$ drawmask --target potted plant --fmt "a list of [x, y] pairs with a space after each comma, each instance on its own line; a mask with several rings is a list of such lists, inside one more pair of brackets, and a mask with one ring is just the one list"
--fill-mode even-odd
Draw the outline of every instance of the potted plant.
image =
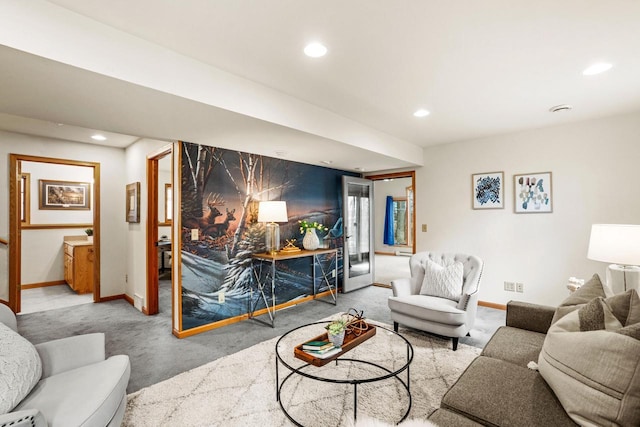
[[317, 222], [309, 222], [305, 220], [300, 220], [299, 223], [300, 232], [304, 235], [303, 242], [303, 247], [308, 250], [316, 250], [319, 246], [319, 239], [316, 233], [316, 230], [323, 231], [327, 231], [328, 227], [324, 226], [324, 225]]
[[91, 228], [89, 228], [84, 230], [88, 237], [87, 241], [93, 241], [93, 229]]
[[346, 330], [347, 326], [347, 320], [342, 317], [331, 321], [325, 328], [327, 331], [328, 339], [337, 347], [341, 347], [343, 343]]

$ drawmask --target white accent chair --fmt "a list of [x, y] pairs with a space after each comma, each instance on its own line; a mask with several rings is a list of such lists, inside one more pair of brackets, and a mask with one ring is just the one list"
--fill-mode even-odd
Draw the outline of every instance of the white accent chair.
[[[411, 278], [396, 279], [391, 282], [393, 294], [388, 300], [388, 305], [391, 310], [391, 317], [394, 322], [394, 329], [397, 333], [399, 324], [438, 335], [452, 338], [454, 352], [457, 348], [458, 339], [468, 335], [474, 324], [477, 310], [479, 286], [483, 268], [483, 262], [479, 257], [462, 254], [454, 254], [427, 252], [418, 252], [409, 259]], [[425, 274], [425, 266], [426, 260], [430, 260], [442, 266], [458, 261], [463, 264], [463, 285], [459, 301], [439, 297], [420, 294]]]

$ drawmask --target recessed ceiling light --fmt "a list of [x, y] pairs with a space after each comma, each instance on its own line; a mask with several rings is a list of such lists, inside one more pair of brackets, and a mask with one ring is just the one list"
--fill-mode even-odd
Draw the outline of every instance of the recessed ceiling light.
[[606, 71], [612, 68], [612, 64], [608, 63], [604, 63], [603, 62], [599, 63], [595, 63], [586, 68], [583, 72], [583, 75], [588, 76], [598, 74]]
[[307, 45], [304, 49], [304, 53], [308, 56], [314, 58], [316, 58], [324, 56], [327, 52], [327, 48], [323, 45], [320, 43], [315, 42]]
[[334, 162], [330, 160], [321, 160], [321, 163], [328, 165], [330, 165]]
[[562, 105], [557, 105], [550, 108], [549, 110], [550, 112], [554, 112], [567, 111], [572, 109], [572, 106], [567, 104], [560, 104]]
[[425, 117], [429, 115], [431, 113], [427, 110], [423, 109], [418, 109], [412, 114], [416, 117]]
[[283, 157], [287, 156], [288, 152], [287, 151], [277, 150], [279, 151], [275, 151], [276, 156], [279, 157]]
[[96, 135], [92, 135], [91, 138], [97, 141], [104, 141], [108, 139], [104, 136], [100, 134], [94, 134]]

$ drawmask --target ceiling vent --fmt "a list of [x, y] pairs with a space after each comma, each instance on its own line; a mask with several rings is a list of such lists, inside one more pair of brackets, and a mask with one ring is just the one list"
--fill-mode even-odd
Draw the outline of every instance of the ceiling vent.
[[570, 109], [574, 108], [570, 105], [566, 104], [560, 104], [562, 105], [557, 105], [550, 108], [549, 111], [554, 113], [556, 112], [572, 110]]

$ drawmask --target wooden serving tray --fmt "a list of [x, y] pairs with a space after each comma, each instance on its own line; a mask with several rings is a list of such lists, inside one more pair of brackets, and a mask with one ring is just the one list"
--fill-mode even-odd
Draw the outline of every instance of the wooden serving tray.
[[[351, 334], [346, 334], [341, 349], [341, 351], [327, 358], [318, 358], [302, 350], [303, 342], [294, 348], [294, 357], [304, 361], [312, 365], [319, 367], [323, 366], [332, 361], [340, 357], [344, 354], [375, 335], [376, 333], [376, 327], [368, 323], [366, 330], [358, 336]], [[304, 342], [315, 341], [328, 341], [327, 332]]]

